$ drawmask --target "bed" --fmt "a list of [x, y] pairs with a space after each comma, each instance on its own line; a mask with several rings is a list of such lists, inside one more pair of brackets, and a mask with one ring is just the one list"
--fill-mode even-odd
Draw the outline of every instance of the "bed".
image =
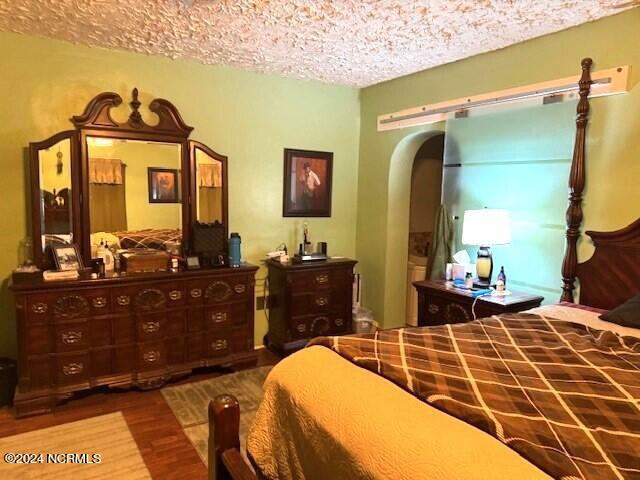
[[[640, 219], [616, 232], [586, 232], [596, 248], [592, 257], [582, 264], [577, 261], [577, 246], [582, 220], [582, 192], [584, 188], [584, 158], [591, 60], [582, 60], [576, 141], [570, 180], [570, 204], [567, 213], [567, 242], [562, 274], [564, 304], [472, 322], [459, 326], [428, 327], [387, 331], [374, 338], [365, 335], [317, 339], [315, 344], [281, 361], [266, 380], [264, 398], [248, 437], [248, 453], [259, 478], [330, 478], [457, 479], [640, 478], [640, 412], [640, 384], [633, 378], [640, 367], [640, 329], [620, 327], [600, 320], [599, 311], [614, 308], [640, 292]], [[568, 429], [555, 415], [553, 402], [541, 417], [553, 435], [574, 435], [580, 451], [560, 452], [550, 435], [544, 436], [525, 407], [494, 408], [505, 403], [502, 394], [493, 397], [490, 409], [459, 400], [502, 375], [517, 383], [527, 381], [522, 372], [496, 369], [495, 360], [524, 346], [535, 350], [537, 359], [525, 368], [550, 368], [543, 377], [577, 391], [550, 395], [579, 428]], [[238, 433], [239, 405], [235, 398], [221, 395], [210, 404], [209, 478], [257, 478], [240, 455]], [[512, 343], [494, 355], [463, 350], [463, 336], [493, 329], [500, 333], [491, 337], [490, 345]], [[468, 358], [469, 365], [454, 365], [443, 357], [431, 358], [433, 350], [444, 350], [445, 343], [451, 350], [443, 354]], [[407, 351], [429, 351], [421, 364], [406, 365]], [[571, 357], [586, 364], [577, 382]], [[456, 367], [475, 372], [462, 383]], [[580, 304], [574, 303], [576, 280], [580, 286]], [[606, 376], [605, 384], [593, 379], [593, 375]], [[572, 354], [568, 357], [557, 354], [562, 349]], [[561, 437], [560, 446], [574, 437]], [[448, 375], [457, 381], [439, 380]], [[536, 391], [536, 385], [529, 385], [527, 391]], [[567, 407], [568, 398], [576, 401]]]

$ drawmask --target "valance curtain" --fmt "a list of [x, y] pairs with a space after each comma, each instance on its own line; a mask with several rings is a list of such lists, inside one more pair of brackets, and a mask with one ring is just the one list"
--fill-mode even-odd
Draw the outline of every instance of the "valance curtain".
[[202, 163], [198, 165], [199, 179], [197, 184], [201, 187], [222, 187], [222, 171], [221, 164], [217, 163], [211, 164], [206, 164]]
[[89, 159], [89, 193], [91, 232], [110, 232], [127, 230], [126, 201], [125, 171], [126, 167], [120, 159]]
[[122, 161], [118, 159], [105, 159], [93, 158], [89, 160], [89, 183], [98, 184], [121, 185], [123, 182], [123, 174], [122, 176], [123, 165]]

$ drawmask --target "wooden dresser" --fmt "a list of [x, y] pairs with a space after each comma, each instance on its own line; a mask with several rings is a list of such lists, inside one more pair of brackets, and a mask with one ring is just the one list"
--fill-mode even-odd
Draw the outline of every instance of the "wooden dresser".
[[[418, 326], [430, 326], [451, 323], [463, 323], [474, 320], [472, 309], [475, 298], [467, 291], [453, 287], [443, 280], [427, 280], [412, 283], [418, 292]], [[478, 297], [475, 307], [476, 318], [481, 318], [503, 313], [523, 311], [539, 306], [543, 300], [543, 297], [520, 292], [512, 291], [512, 294], [504, 297], [488, 296]]]
[[353, 269], [357, 261], [348, 259], [331, 259], [326, 261], [295, 264], [282, 264], [277, 261], [268, 260], [269, 299], [269, 328], [265, 340], [265, 345], [280, 355], [287, 355], [305, 346], [310, 339], [316, 336], [351, 333]]
[[255, 265], [238, 268], [231, 268], [118, 276], [108, 278], [50, 282], [41, 280], [14, 282], [10, 287], [14, 294], [17, 312], [18, 348], [18, 382], [14, 402], [17, 417], [52, 410], [58, 400], [69, 397], [72, 392], [98, 386], [154, 388], [161, 385], [171, 378], [187, 374], [196, 367], [254, 362], [254, 303]]

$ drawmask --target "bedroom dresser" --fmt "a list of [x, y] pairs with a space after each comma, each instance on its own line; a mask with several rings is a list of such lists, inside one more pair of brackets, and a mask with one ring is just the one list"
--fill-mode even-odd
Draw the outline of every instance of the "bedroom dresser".
[[18, 363], [19, 379], [14, 401], [17, 417], [50, 411], [58, 401], [70, 396], [72, 392], [97, 386], [153, 388], [161, 385], [172, 378], [190, 373], [193, 368], [216, 365], [230, 365], [255, 361], [254, 340], [254, 277], [257, 266], [166, 273], [113, 276], [109, 278], [48, 282], [42, 280], [13, 283], [11, 287], [15, 297], [17, 312], [19, 354]]
[[356, 261], [342, 258], [318, 262], [281, 264], [279, 261], [267, 260], [269, 288], [269, 330], [264, 340], [265, 346], [281, 355], [287, 355], [305, 346], [310, 339], [317, 336], [330, 334], [335, 335], [351, 333], [353, 272]]

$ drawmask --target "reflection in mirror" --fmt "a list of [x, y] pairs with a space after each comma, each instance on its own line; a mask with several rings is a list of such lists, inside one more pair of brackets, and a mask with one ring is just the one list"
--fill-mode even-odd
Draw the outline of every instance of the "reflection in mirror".
[[72, 221], [70, 145], [70, 139], [65, 139], [47, 149], [38, 152], [39, 168], [42, 245], [43, 251], [48, 247], [72, 242]]
[[222, 185], [223, 178], [222, 171], [222, 162], [216, 160], [200, 149], [196, 147], [195, 152], [197, 191], [197, 220], [202, 223], [223, 222], [223, 204]]
[[92, 257], [96, 257], [96, 250], [102, 241], [115, 249], [148, 248], [168, 250], [179, 250], [182, 238], [181, 157], [181, 144], [92, 137], [87, 137], [90, 215], [90, 225]]

